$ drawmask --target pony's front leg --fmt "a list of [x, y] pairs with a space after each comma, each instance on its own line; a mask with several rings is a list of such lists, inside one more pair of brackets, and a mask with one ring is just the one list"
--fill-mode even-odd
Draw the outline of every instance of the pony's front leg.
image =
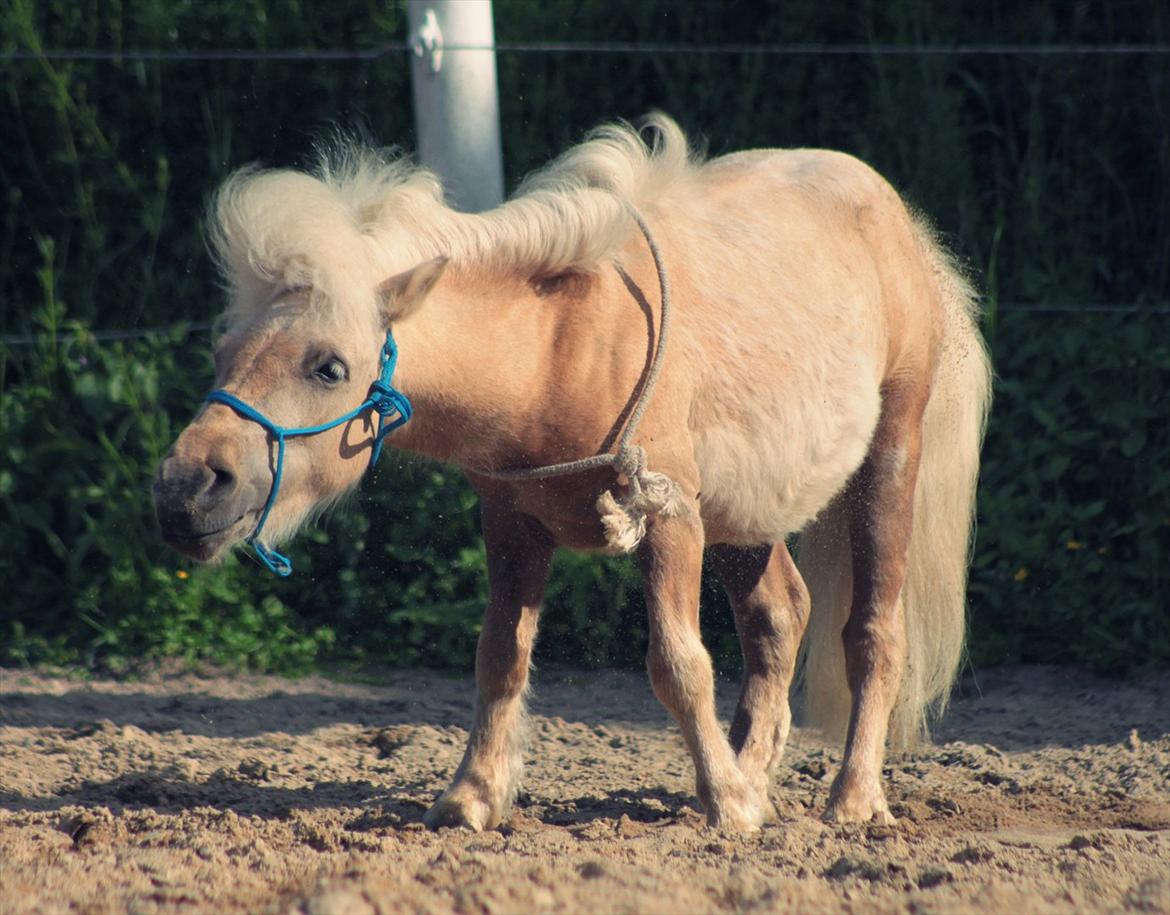
[[757, 830], [771, 810], [767, 799], [745, 778], [715, 715], [713, 671], [710, 658], [702, 643], [699, 624], [699, 597], [704, 538], [701, 522], [693, 511], [680, 517], [658, 519], [649, 530], [638, 553], [644, 576], [649, 620], [648, 669], [655, 694], [677, 720], [696, 767], [697, 793], [705, 808], [709, 825], [734, 830]]
[[429, 827], [464, 826], [477, 831], [496, 827], [508, 814], [521, 784], [524, 746], [524, 697], [527, 686], [530, 656], [536, 634], [540, 604], [554, 547], [547, 533], [531, 519], [483, 501], [483, 532], [486, 545], [490, 595], [476, 653], [477, 696], [474, 721], [465, 754], [451, 785], [423, 818]]

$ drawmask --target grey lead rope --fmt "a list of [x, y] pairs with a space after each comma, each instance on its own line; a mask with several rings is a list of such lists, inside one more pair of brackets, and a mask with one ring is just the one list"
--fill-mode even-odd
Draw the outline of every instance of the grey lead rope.
[[655, 515], [672, 516], [679, 514], [685, 504], [678, 484], [663, 474], [651, 472], [646, 467], [647, 455], [642, 447], [630, 443], [647, 407], [660, 373], [667, 341], [670, 319], [670, 287], [659, 247], [649, 227], [639, 212], [629, 208], [629, 213], [646, 240], [654, 262], [660, 289], [661, 309], [658, 339], [645, 383], [619, 439], [615, 453], [596, 455], [576, 460], [537, 467], [494, 471], [473, 471], [483, 476], [500, 480], [521, 481], [564, 476], [596, 468], [611, 467], [629, 480], [629, 494], [619, 502], [608, 490], [599, 497], [597, 504], [609, 547], [620, 552], [628, 552], [634, 549], [645, 534], [647, 518]]

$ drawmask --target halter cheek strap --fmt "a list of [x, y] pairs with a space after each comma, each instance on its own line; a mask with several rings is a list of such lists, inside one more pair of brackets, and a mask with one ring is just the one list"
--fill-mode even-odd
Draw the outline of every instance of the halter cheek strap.
[[259, 539], [278, 495], [282, 479], [286, 439], [312, 435], [327, 431], [352, 420], [371, 409], [379, 415], [379, 424], [374, 439], [369, 467], [376, 463], [380, 455], [384, 438], [411, 418], [412, 406], [407, 396], [390, 384], [397, 363], [398, 351], [391, 332], [387, 331], [386, 341], [382, 348], [380, 377], [371, 385], [370, 393], [362, 404], [337, 419], [320, 425], [294, 428], [282, 427], [248, 404], [223, 389], [212, 390], [206, 397], [206, 401], [227, 405], [241, 415], [266, 429], [276, 442], [277, 451], [272, 483], [266, 503], [256, 526], [247, 540], [265, 566], [275, 574], [286, 578], [293, 570], [289, 558], [270, 548]]

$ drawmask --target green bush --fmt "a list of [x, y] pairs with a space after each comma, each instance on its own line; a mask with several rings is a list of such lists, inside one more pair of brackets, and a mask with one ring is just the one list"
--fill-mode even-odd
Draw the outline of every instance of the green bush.
[[[302, 670], [320, 662], [470, 666], [486, 587], [474, 496], [456, 471], [389, 454], [349, 503], [296, 540], [294, 580], [277, 582], [243, 554], [215, 568], [191, 568], [160, 545], [149, 504], [152, 469], [211, 383], [208, 334], [180, 325], [210, 320], [223, 304], [197, 228], [206, 197], [229, 170], [250, 160], [289, 165], [336, 122], [412, 146], [408, 59], [396, 51], [372, 61], [60, 61], [40, 53], [46, 48], [373, 48], [404, 34], [403, 5], [347, 0], [295, 0], [270, 16], [267, 2], [78, 4], [57, 0], [14, 0], [0, 7], [0, 49], [28, 52], [27, 59], [1, 61], [0, 121], [8, 128], [0, 174], [0, 335], [33, 335], [36, 343], [0, 345], [0, 663], [71, 662], [120, 668], [146, 657], [173, 656], [265, 669]], [[1170, 547], [1167, 314], [1152, 309], [1129, 315], [1025, 314], [999, 308], [1000, 303], [1132, 302], [1144, 307], [1170, 301], [1170, 107], [1170, 57], [1081, 56], [565, 55], [499, 54], [506, 166], [511, 183], [599, 122], [662, 107], [717, 153], [755, 146], [820, 145], [852, 151], [874, 164], [941, 227], [988, 295], [988, 333], [1000, 379], [984, 460], [971, 591], [971, 661], [1054, 660], [1120, 671], [1170, 662], [1170, 599], [1161, 562]], [[1030, 0], [969, 7], [904, 0], [858, 6], [799, 0], [707, 3], [495, 0], [498, 38], [704, 42], [1166, 42], [1170, 17], [1156, 0], [1085, 4]], [[555, 563], [537, 660], [558, 663], [639, 665], [646, 641], [638, 577], [632, 562], [565, 555]], [[721, 670], [738, 663], [732, 623], [719, 588], [708, 580], [704, 589], [706, 634]], [[95, 339], [94, 328], [175, 327], [122, 342]]]
[[1170, 340], [1165, 313], [1145, 316], [1020, 314], [1004, 316], [990, 334], [998, 365], [997, 396], [983, 459], [979, 507], [980, 527], [971, 580], [972, 640], [975, 657], [986, 660], [1079, 661], [1100, 669], [1128, 670], [1170, 663], [1170, 583], [1164, 565], [1170, 550], [1170, 401]]

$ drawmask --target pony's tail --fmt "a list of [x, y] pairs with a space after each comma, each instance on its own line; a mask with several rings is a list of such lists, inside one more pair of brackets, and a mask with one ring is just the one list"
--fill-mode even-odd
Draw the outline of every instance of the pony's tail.
[[[942, 714], [961, 659], [965, 632], [965, 592], [974, 522], [975, 495], [981, 445], [991, 398], [991, 368], [978, 328], [976, 294], [924, 225], [918, 225], [918, 233], [940, 290], [946, 316], [941, 358], [923, 421], [922, 453], [915, 494], [913, 524], [903, 593], [907, 636], [907, 661], [899, 695], [890, 718], [889, 743], [894, 748], [907, 748], [927, 735], [928, 718]], [[845, 508], [840, 498], [830, 505], [800, 537], [798, 563], [811, 595], [811, 616], [802, 649], [801, 670], [806, 724], [840, 737], [849, 721], [851, 698], [846, 679], [842, 634], [852, 599], [850, 538]]]

